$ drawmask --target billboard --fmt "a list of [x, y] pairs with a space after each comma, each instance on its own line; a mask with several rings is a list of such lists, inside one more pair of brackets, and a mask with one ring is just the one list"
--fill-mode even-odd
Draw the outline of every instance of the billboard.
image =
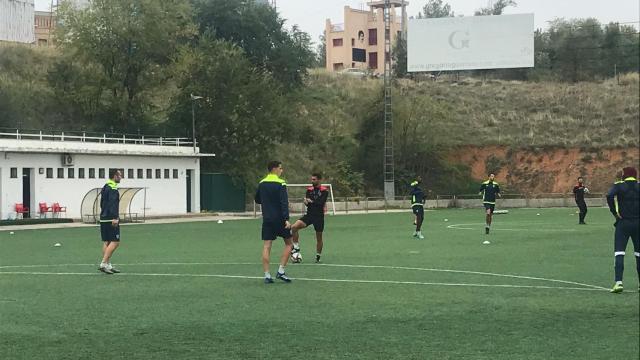
[[24, 43], [32, 43], [35, 41], [34, 8], [34, 0], [0, 0], [0, 41], [4, 41]]
[[408, 54], [408, 72], [490, 69], [534, 67], [534, 14], [520, 14], [515, 15], [457, 17], [426, 19], [409, 19], [407, 44]]

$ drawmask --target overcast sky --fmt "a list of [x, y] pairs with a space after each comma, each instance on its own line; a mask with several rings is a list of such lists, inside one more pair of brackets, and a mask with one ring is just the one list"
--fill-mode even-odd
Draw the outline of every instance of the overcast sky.
[[[546, 28], [547, 22], [556, 18], [577, 18], [594, 17], [605, 23], [612, 22], [636, 22], [640, 17], [640, 6], [638, 0], [516, 0], [519, 6], [507, 8], [505, 13], [509, 14], [522, 13], [535, 13], [535, 28]], [[343, 8], [348, 5], [353, 8], [366, 8], [367, 0], [277, 0], [277, 8], [289, 26], [296, 24], [303, 30], [311, 34], [315, 42], [324, 30], [325, 19], [329, 18], [334, 23], [343, 23]], [[445, 0], [452, 8], [456, 15], [473, 15], [474, 11], [487, 5], [490, 0]], [[408, 11], [409, 16], [416, 16], [428, 0], [408, 0], [409, 4]], [[48, 10], [51, 0], [35, 0], [37, 10]]]

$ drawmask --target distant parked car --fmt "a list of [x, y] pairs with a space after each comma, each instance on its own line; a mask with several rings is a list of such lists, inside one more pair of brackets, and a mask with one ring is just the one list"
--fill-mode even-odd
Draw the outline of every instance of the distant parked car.
[[340, 73], [345, 75], [363, 78], [367, 77], [368, 75], [367, 71], [362, 69], [354, 68], [349, 68], [342, 70]]

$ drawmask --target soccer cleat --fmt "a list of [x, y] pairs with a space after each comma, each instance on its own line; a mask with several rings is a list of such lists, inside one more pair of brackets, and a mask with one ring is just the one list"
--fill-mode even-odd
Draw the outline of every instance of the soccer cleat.
[[100, 265], [99, 270], [102, 272], [106, 274], [114, 274], [114, 273], [111, 268], [101, 266]]
[[110, 269], [112, 273], [121, 273], [121, 271], [117, 269], [112, 266], [109, 266], [109, 271]]
[[271, 277], [265, 277], [264, 279], [264, 283], [266, 284], [270, 284], [275, 282], [274, 281]]
[[320, 263], [320, 261], [321, 255], [316, 255], [316, 263]]
[[623, 291], [623, 285], [618, 283], [616, 283], [610, 291], [612, 293], [622, 293]]
[[418, 233], [416, 237], [418, 238], [416, 239], [425, 239], [425, 237], [420, 233]]
[[290, 283], [292, 281], [291, 279], [287, 277], [285, 273], [280, 273], [279, 271], [276, 275], [276, 278], [281, 280], [285, 282], [286, 283]]

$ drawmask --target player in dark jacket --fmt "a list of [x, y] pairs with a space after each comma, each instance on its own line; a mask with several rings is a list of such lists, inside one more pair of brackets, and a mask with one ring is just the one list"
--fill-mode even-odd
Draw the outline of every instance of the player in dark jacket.
[[415, 222], [416, 228], [413, 237], [419, 239], [425, 239], [421, 232], [421, 227], [423, 223], [424, 219], [424, 204], [426, 200], [425, 194], [421, 188], [419, 180], [417, 180], [411, 183], [411, 205], [413, 214], [417, 217]]
[[322, 176], [321, 173], [317, 172], [311, 175], [311, 182], [312, 186], [308, 187], [305, 194], [304, 203], [307, 208], [306, 214], [292, 225], [293, 241], [292, 257], [294, 262], [299, 262], [299, 258], [293, 256], [296, 253], [300, 253], [299, 242], [299, 230], [303, 229], [313, 224], [316, 235], [316, 263], [320, 263], [323, 247], [323, 234], [325, 223], [324, 217], [325, 207], [329, 193], [329, 189], [321, 185]]
[[489, 179], [481, 184], [480, 190], [480, 194], [483, 198], [483, 205], [485, 209], [486, 214], [486, 218], [485, 233], [489, 234], [490, 229], [492, 221], [492, 215], [495, 209], [496, 200], [496, 196], [501, 197], [499, 184], [495, 180], [495, 174], [489, 174]]
[[271, 161], [268, 165], [269, 174], [261, 180], [258, 186], [255, 197], [255, 202], [261, 205], [263, 219], [262, 230], [263, 247], [262, 258], [263, 268], [265, 277], [264, 281], [266, 285], [274, 282], [269, 271], [270, 255], [272, 243], [278, 237], [283, 237], [285, 244], [276, 278], [286, 282], [292, 282], [285, 274], [285, 269], [292, 246], [291, 239], [291, 226], [289, 222], [288, 197], [286, 183], [281, 177], [283, 170], [282, 163], [278, 161]]
[[120, 271], [113, 267], [110, 261], [113, 254], [118, 247], [120, 243], [119, 210], [119, 203], [120, 195], [118, 190], [118, 186], [122, 177], [121, 171], [112, 168], [109, 172], [109, 179], [102, 189], [101, 194], [100, 207], [101, 205], [100, 222], [101, 236], [103, 243], [102, 251], [103, 257], [99, 267], [100, 271], [106, 274], [110, 274], [119, 273]]
[[589, 193], [589, 189], [585, 186], [582, 176], [577, 179], [578, 182], [576, 186], [574, 186], [573, 190], [575, 201], [579, 209], [579, 224], [587, 224], [584, 222], [587, 212], [587, 207], [584, 196], [585, 196], [585, 193]]
[[640, 282], [640, 239], [639, 235], [640, 229], [640, 188], [637, 178], [637, 170], [631, 167], [623, 168], [623, 181], [615, 183], [606, 196], [608, 206], [615, 219], [614, 251], [615, 261], [614, 269], [615, 271], [615, 284], [611, 291], [613, 293], [621, 293], [623, 290], [622, 279], [623, 281], [624, 260], [625, 252], [629, 237], [631, 237], [633, 245], [638, 275]]

